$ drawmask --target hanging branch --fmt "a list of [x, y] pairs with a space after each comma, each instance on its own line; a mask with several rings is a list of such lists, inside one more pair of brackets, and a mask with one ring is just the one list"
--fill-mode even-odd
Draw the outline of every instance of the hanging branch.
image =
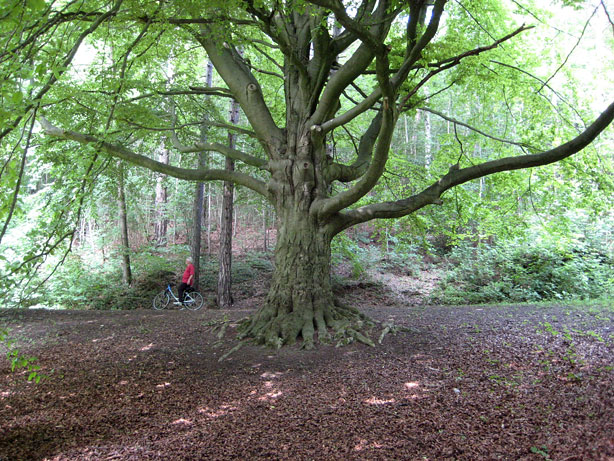
[[[116, 15], [124, 0], [117, 0], [113, 8], [106, 13], [99, 16], [90, 27], [83, 32], [78, 38], [60, 67], [52, 73], [47, 82], [37, 93], [33, 99], [35, 102], [31, 103], [24, 108], [23, 113], [27, 113], [34, 108], [38, 106], [43, 97], [69, 68], [77, 52], [85, 38], [91, 34], [106, 20]], [[0, 141], [9, 134], [12, 130], [16, 128], [23, 118], [24, 115], [19, 115], [12, 122], [7, 124], [7, 128], [0, 132]]]
[[441, 195], [446, 191], [454, 187], [472, 180], [500, 172], [531, 168], [546, 165], [563, 160], [579, 152], [593, 142], [597, 136], [611, 124], [614, 119], [614, 103], [612, 103], [586, 130], [572, 140], [554, 148], [540, 153], [500, 158], [462, 169], [457, 165], [452, 165], [447, 173], [434, 183], [419, 193], [408, 198], [394, 202], [379, 203], [365, 206], [341, 213], [339, 219], [331, 223], [332, 231], [337, 233], [353, 225], [375, 219], [398, 218], [409, 214], [431, 204], [442, 204]]
[[535, 147], [523, 142], [519, 142], [503, 139], [486, 133], [479, 129], [434, 110], [425, 107], [421, 107], [417, 109], [419, 110], [431, 113], [440, 117], [447, 121], [452, 122], [455, 126], [458, 125], [462, 126], [483, 136], [494, 140], [498, 142], [531, 149], [535, 151], [539, 150]]
[[59, 128], [53, 125], [44, 117], [40, 117], [39, 120], [47, 135], [63, 139], [76, 141], [82, 144], [92, 144], [98, 149], [113, 157], [122, 159], [139, 166], [177, 178], [195, 181], [222, 180], [229, 181], [245, 186], [270, 199], [270, 194], [265, 183], [245, 173], [236, 171], [232, 172], [219, 169], [200, 170], [196, 169], [188, 169], [167, 165], [135, 152], [121, 145], [110, 143], [90, 135]]
[[585, 24], [581, 34], [572, 48], [564, 60], [561, 64], [555, 71], [542, 85], [538, 91], [539, 92], [549, 83], [566, 64], [569, 59], [575, 50], [579, 45], [593, 17], [596, 13], [599, 7], [599, 4], [593, 11], [589, 18]]
[[25, 147], [24, 147], [20, 165], [17, 183], [14, 188], [14, 193], [9, 207], [9, 211], [0, 235], [0, 243], [1, 243], [10, 223], [16, 206], [25, 168], [26, 160], [31, 140], [38, 107], [36, 107], [31, 116], [29, 129]]

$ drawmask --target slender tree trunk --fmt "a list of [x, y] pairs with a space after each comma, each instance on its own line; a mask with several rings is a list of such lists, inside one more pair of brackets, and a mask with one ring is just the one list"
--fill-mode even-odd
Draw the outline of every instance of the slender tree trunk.
[[[192, 286], [198, 290], [199, 288], [199, 282], [201, 251], [201, 247], [204, 200], [204, 183], [200, 182], [195, 185], [195, 191], [193, 205], [193, 216], [191, 236], [192, 236], [191, 255], [195, 271], [194, 278]], [[208, 153], [202, 151], [199, 155], [198, 168], [206, 169], [208, 165]], [[206, 78], [207, 86], [210, 87], [212, 83], [213, 67], [210, 61], [207, 66], [207, 73]], [[207, 141], [207, 128], [205, 119], [200, 130], [200, 141], [204, 143]]]
[[124, 169], [122, 164], [120, 162], [119, 169], [118, 200], [119, 217], [121, 248], [121, 252], [122, 280], [124, 284], [131, 285], [132, 279], [130, 260], [130, 251], [127, 220], [127, 209], [125, 196], [124, 177]]
[[[177, 234], [178, 226], [177, 215], [177, 211], [176, 207], [173, 211], [172, 228], [173, 226], [173, 245], [177, 245]], [[175, 177], [174, 182], [174, 195], [177, 196], [178, 194], [178, 185], [179, 181]]]
[[[238, 224], [238, 214], [237, 212], [233, 210], [233, 217], [232, 234], [233, 238], [236, 237], [237, 230]], [[237, 190], [233, 190], [233, 204], [234, 202], [234, 192]]]
[[206, 230], [207, 238], [207, 255], [211, 254], [211, 223], [212, 219], [211, 206], [211, 185], [209, 182], [207, 185], [207, 204], [206, 208], [207, 212], [207, 219], [206, 223], [207, 231]]
[[418, 125], [420, 121], [420, 111], [417, 111], [414, 118], [413, 129], [413, 133], [411, 137], [411, 149], [412, 157], [417, 160], [418, 150], [417, 148], [418, 144]]
[[[224, 181], [220, 237], [219, 266], [217, 290], [217, 305], [221, 308], [229, 308], [233, 303], [231, 291], [231, 284], [232, 280], [231, 276], [233, 221], [233, 206], [234, 184]], [[233, 100], [230, 107], [230, 119], [231, 123], [238, 123], [239, 115], [239, 105]], [[226, 156], [225, 168], [230, 171], [234, 171], [234, 161]], [[231, 148], [235, 148], [235, 135], [229, 132], [228, 137], [228, 143]]]
[[425, 165], [428, 169], [432, 162], [432, 139], [431, 124], [430, 115], [427, 111], [425, 114]]
[[[221, 220], [220, 235], [219, 264], [217, 291], [217, 305], [221, 308], [227, 308], [232, 305], [231, 284], [232, 280], [231, 275], [232, 251], [232, 231], [233, 209], [233, 191], [234, 187], [231, 183], [225, 182], [224, 185]], [[231, 171], [234, 170], [234, 163], [231, 159], [226, 159], [226, 169]]]
[[[201, 253], [201, 233], [202, 225], [203, 203], [203, 192], [204, 190], [203, 183], [196, 183], [193, 205], [192, 237], [191, 254], [195, 271], [192, 287], [193, 286], [197, 291], [199, 288], [200, 259]], [[204, 153], [201, 153], [199, 157], [199, 165], [202, 166], [206, 162]]]
[[[155, 203], [154, 207], [155, 211], [154, 226], [154, 241], [156, 246], [165, 246], [167, 242], [168, 220], [166, 207], [168, 196], [167, 189], [164, 182], [165, 176], [163, 175], [157, 175], [156, 182], [156, 188]], [[158, 158], [161, 163], [168, 164], [169, 162], [169, 152], [162, 144], [160, 147]]]
[[268, 245], [267, 226], [267, 211], [266, 204], [263, 204], [263, 252], [267, 253], [268, 249]]
[[408, 123], [407, 118], [408, 120], [407, 114], [403, 114], [404, 125], [405, 143], [404, 150], [406, 157], [408, 154], [408, 148], [410, 145], [410, 141]]

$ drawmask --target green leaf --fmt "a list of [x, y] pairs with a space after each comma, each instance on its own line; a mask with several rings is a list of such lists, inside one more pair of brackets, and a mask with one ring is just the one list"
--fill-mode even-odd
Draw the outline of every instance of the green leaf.
[[31, 9], [35, 11], [39, 11], [44, 10], [47, 6], [44, 0], [27, 0], [27, 4]]
[[11, 95], [11, 102], [15, 105], [20, 105], [23, 100], [23, 96], [21, 92], [16, 92]]

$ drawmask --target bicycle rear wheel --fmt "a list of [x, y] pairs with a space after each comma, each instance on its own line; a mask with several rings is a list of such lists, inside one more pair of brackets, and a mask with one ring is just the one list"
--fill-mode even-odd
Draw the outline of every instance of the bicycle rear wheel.
[[170, 302], [170, 298], [168, 293], [167, 290], [163, 290], [163, 291], [159, 293], [154, 297], [153, 302], [153, 308], [157, 310], [161, 310], [166, 308]]
[[184, 305], [187, 309], [192, 310], [199, 310], [202, 306], [204, 301], [202, 295], [196, 291], [186, 292], [185, 294]]

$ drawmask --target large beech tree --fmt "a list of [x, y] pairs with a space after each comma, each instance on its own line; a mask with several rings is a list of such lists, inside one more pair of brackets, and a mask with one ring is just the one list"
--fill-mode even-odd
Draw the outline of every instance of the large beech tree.
[[[106, 54], [105, 41], [117, 36], [110, 65], [92, 73], [84, 85], [101, 98], [91, 103], [88, 123], [72, 123], [57, 111], [78, 110], [69, 97], [45, 100], [75, 56], [70, 54], [30, 105], [49, 140], [66, 140], [93, 147], [102, 153], [173, 177], [193, 181], [228, 181], [262, 195], [275, 206], [278, 227], [274, 272], [266, 302], [240, 326], [241, 337], [276, 347], [301, 339], [304, 347], [312, 347], [316, 341], [357, 340], [370, 343], [367, 318], [352, 307], [339, 304], [333, 296], [330, 274], [332, 238], [346, 229], [369, 220], [399, 218], [431, 205], [441, 204], [443, 194], [455, 186], [499, 172], [536, 167], [561, 161], [585, 149], [614, 119], [614, 102], [576, 136], [560, 145], [537, 148], [518, 140], [515, 153], [471, 161], [460, 155], [434, 181], [397, 200], [378, 203], [370, 194], [385, 173], [396, 124], [402, 114], [429, 107], [428, 87], [433, 94], [461, 90], [463, 78], [472, 68], [494, 66], [487, 58], [498, 52], [498, 71], [526, 75], [513, 58], [532, 26], [514, 24], [502, 5], [494, 1], [448, 2], [444, 0], [249, 0], [171, 2], [136, 0], [94, 1], [84, 0], [44, 11], [50, 29], [70, 24], [70, 37], [89, 37]], [[204, 118], [195, 104], [182, 109], [181, 102], [205, 97], [234, 99], [239, 104], [249, 126], [236, 127], [209, 117], [209, 124], [256, 140], [260, 147], [246, 152], [219, 142], [202, 142], [188, 128]], [[211, 151], [236, 161], [236, 169], [191, 169], [156, 161], [154, 152], [146, 152], [138, 141], [174, 129], [178, 141], [170, 148], [182, 153]], [[175, 69], [181, 69], [181, 62], [203, 62], [200, 74], [191, 75], [194, 83], [160, 86], [153, 75], [148, 87], [144, 62], [164, 62], [172, 49]], [[331, 136], [359, 122], [364, 128], [355, 143], [355, 158], [341, 160], [330, 155]], [[209, 87], [202, 86], [205, 58], [213, 62], [220, 84]], [[171, 98], [177, 106], [177, 120], [163, 116]], [[116, 124], [105, 130], [96, 128], [95, 120], [103, 122], [112, 118]], [[122, 126], [131, 136], [119, 136]]]

